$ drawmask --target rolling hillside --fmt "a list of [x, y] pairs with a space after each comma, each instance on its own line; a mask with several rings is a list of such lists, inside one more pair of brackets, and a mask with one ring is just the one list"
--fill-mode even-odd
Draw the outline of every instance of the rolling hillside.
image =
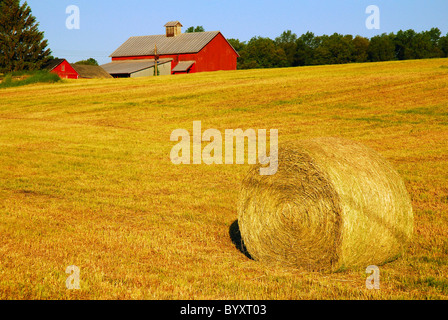
[[[0, 90], [0, 299], [448, 299], [448, 83], [448, 59], [224, 72], [134, 79], [81, 80]], [[404, 257], [381, 266], [381, 290], [367, 290], [365, 269], [328, 274], [268, 268], [248, 258], [235, 246], [236, 207], [239, 185], [249, 165], [173, 165], [169, 153], [175, 142], [170, 141], [170, 133], [178, 127], [192, 132], [193, 121], [202, 121], [202, 129], [279, 129], [279, 142], [321, 136], [336, 136], [356, 140], [376, 150], [388, 159], [403, 177], [412, 199], [415, 218], [415, 237]], [[80, 268], [80, 290], [67, 290], [65, 269], [72, 264]]]

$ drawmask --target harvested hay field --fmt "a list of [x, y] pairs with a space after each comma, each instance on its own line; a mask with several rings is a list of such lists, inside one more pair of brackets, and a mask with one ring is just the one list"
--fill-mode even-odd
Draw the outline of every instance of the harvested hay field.
[[[65, 81], [49, 84], [0, 89], [0, 299], [448, 299], [448, 142], [448, 78], [447, 59], [427, 60], [195, 74], [156, 78]], [[237, 208], [240, 186], [249, 169], [250, 165], [173, 165], [170, 160], [170, 152], [174, 144], [170, 139], [172, 131], [179, 128], [192, 132], [192, 123], [201, 120], [203, 129], [278, 129], [280, 146], [289, 141], [301, 141], [321, 137], [337, 137], [360, 143], [382, 155], [402, 177], [413, 207], [414, 233], [401, 258], [380, 266], [380, 290], [366, 290], [366, 266], [329, 273], [272, 267], [251, 259], [238, 240], [240, 234]], [[67, 290], [65, 269], [73, 264], [80, 268], [80, 290]]]
[[395, 258], [404, 252], [412, 236], [413, 230], [413, 218], [411, 201], [402, 179], [387, 161], [374, 151], [350, 140], [334, 138], [316, 138], [314, 139], [286, 143], [280, 147], [278, 162], [279, 169], [275, 175], [261, 176], [258, 171], [262, 165], [254, 165], [244, 179], [241, 190], [238, 211], [242, 239], [250, 255], [255, 259], [276, 267], [296, 267], [311, 271], [336, 271], [356, 266], [365, 268], [370, 265], [380, 265]]

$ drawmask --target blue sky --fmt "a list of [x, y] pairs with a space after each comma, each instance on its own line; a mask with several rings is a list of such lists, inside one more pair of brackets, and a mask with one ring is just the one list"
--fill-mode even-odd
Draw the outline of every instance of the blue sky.
[[[412, 28], [417, 31], [428, 30], [433, 27], [438, 27], [444, 35], [448, 33], [448, 0], [349, 0], [279, 0], [275, 1], [259, 0], [188, 0], [155, 1], [133, 0], [122, 1], [110, 0], [27, 0], [40, 25], [40, 30], [44, 32], [54, 56], [65, 58], [71, 62], [93, 57], [101, 64], [111, 62], [109, 56], [114, 50], [131, 36], [158, 34], [164, 34], [164, 23], [178, 19], [185, 27], [201, 25], [208, 31], [220, 30], [226, 38], [235, 38], [246, 41], [255, 36], [275, 38], [287, 29], [299, 35], [309, 31], [313, 32], [317, 35], [339, 33], [371, 37], [377, 34], [395, 32]], [[365, 22], [369, 15], [365, 9], [370, 5], [376, 5], [380, 10], [380, 30], [370, 30], [365, 27]], [[69, 30], [66, 26], [67, 15], [66, 8], [70, 5], [77, 5], [80, 11], [80, 28]]]

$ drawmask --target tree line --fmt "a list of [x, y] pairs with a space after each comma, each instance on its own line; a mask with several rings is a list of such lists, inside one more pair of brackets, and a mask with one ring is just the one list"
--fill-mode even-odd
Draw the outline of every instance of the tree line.
[[[448, 35], [442, 36], [439, 28], [433, 28], [428, 31], [416, 32], [412, 29], [395, 33], [383, 34], [368, 38], [357, 36], [339, 34], [316, 36], [313, 32], [308, 32], [299, 36], [289, 30], [282, 33], [279, 37], [272, 39], [265, 37], [254, 37], [247, 42], [243, 42], [236, 39], [229, 39], [230, 43], [240, 55], [238, 62], [238, 69], [289, 67], [312, 65], [339, 64], [357, 62], [368, 62], [433, 58], [448, 57]], [[26, 2], [20, 5], [20, 0], [0, 0], [0, 73], [4, 73], [22, 70], [38, 70], [49, 60], [53, 58], [47, 42], [44, 38], [44, 33], [38, 30], [39, 25]], [[187, 28], [186, 33], [205, 31], [202, 26], [191, 27]], [[94, 59], [89, 59], [77, 63], [98, 65]]]
[[316, 36], [313, 32], [308, 32], [299, 36], [289, 30], [282, 33], [279, 37], [272, 39], [265, 37], [254, 37], [247, 42], [243, 42], [236, 39], [227, 39], [240, 55], [238, 59], [238, 69], [268, 68], [350, 63], [361, 62], [370, 62], [448, 57], [448, 34], [443, 37], [439, 28], [433, 28], [429, 31], [417, 32], [411, 29], [405, 31], [401, 30], [396, 33], [383, 34], [368, 38], [360, 36], [345, 35], [339, 34]]

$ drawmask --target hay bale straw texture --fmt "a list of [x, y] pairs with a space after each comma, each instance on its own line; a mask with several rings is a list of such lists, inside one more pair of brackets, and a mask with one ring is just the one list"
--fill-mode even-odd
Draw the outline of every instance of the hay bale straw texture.
[[242, 184], [238, 206], [238, 221], [243, 242], [251, 256], [256, 260], [270, 265], [291, 267], [313, 271], [336, 271], [344, 268], [359, 267], [365, 268], [369, 265], [380, 265], [397, 257], [404, 251], [413, 233], [413, 214], [410, 198], [401, 177], [385, 159], [373, 150], [353, 141], [336, 138], [318, 138], [286, 144], [278, 150], [278, 170], [275, 175], [263, 176], [258, 172], [261, 165], [252, 166]]

